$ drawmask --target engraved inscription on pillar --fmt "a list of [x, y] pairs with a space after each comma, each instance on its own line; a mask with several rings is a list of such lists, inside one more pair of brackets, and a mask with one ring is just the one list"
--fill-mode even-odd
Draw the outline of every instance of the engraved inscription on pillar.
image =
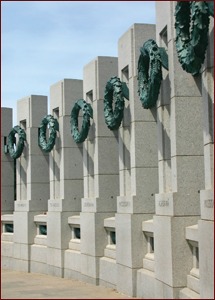
[[207, 208], [213, 208], [214, 206], [214, 200], [212, 199], [207, 199], [209, 200], [204, 200], [204, 207]]
[[121, 207], [129, 207], [130, 206], [130, 202], [126, 201], [120, 201], [119, 204]]
[[94, 203], [90, 202], [84, 202], [84, 207], [94, 207]]
[[162, 207], [168, 207], [169, 205], [169, 201], [165, 200], [160, 200], [159, 202], [159, 206]]

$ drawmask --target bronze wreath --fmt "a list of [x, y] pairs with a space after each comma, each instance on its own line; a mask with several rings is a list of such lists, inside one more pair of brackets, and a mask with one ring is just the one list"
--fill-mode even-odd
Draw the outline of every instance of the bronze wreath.
[[[8, 147], [9, 153], [11, 157], [11, 158], [16, 159], [20, 157], [23, 151], [24, 147], [24, 143], [26, 140], [26, 134], [24, 130], [19, 126], [18, 125], [14, 127], [13, 128], [10, 132], [8, 136]], [[14, 144], [16, 144], [16, 139], [15, 135], [18, 134], [19, 138], [18, 144], [16, 146], [16, 151], [14, 148]]]
[[168, 70], [168, 57], [166, 52], [164, 48], [158, 47], [156, 43], [153, 39], [148, 39], [143, 45], [140, 49], [141, 54], [140, 54], [138, 62], [138, 91], [142, 105], [146, 109], [154, 107], [158, 98], [161, 83], [162, 79], [162, 65]]
[[[53, 148], [55, 144], [56, 134], [58, 130], [59, 132], [59, 125], [57, 120], [51, 115], [48, 115], [43, 118], [40, 126], [39, 129], [38, 143], [41, 149], [46, 152], [50, 152]], [[49, 130], [50, 132], [48, 141], [47, 142], [46, 135], [46, 131], [48, 124], [49, 126]]]
[[[76, 143], [82, 143], [87, 137], [89, 131], [90, 125], [90, 118], [93, 118], [93, 110], [90, 104], [85, 101], [86, 100], [80, 99], [74, 104], [74, 106], [71, 112], [71, 118], [70, 122], [71, 126], [71, 131], [73, 138]], [[83, 119], [81, 131], [79, 133], [78, 124], [78, 117], [80, 109], [84, 110], [83, 111]]]
[[[179, 61], [185, 71], [192, 74], [193, 76], [198, 75], [205, 58], [205, 55], [208, 43], [208, 32], [210, 19], [209, 16], [213, 15], [213, 11], [212, 4], [210, 4], [205, 1], [178, 1], [175, 10], [175, 18], [176, 40], [176, 49], [178, 56]], [[190, 21], [191, 23], [191, 29], [190, 26]]]
[[[127, 87], [126, 83], [120, 81], [120, 79], [115, 76], [116, 77], [111, 77], [109, 81], [107, 82], [104, 93], [104, 112], [105, 122], [110, 130], [114, 130], [118, 129], [121, 123], [123, 117], [124, 105], [124, 97], [129, 100], [129, 91]], [[113, 108], [113, 100], [115, 105], [114, 111]]]

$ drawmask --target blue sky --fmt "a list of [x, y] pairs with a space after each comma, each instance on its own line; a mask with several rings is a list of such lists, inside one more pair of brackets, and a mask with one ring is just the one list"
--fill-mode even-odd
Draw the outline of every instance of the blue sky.
[[1, 107], [13, 107], [13, 113], [14, 125], [16, 125], [16, 104], [17, 100], [32, 94], [49, 96], [50, 85], [64, 78], [83, 79], [83, 67], [97, 56], [118, 56], [118, 40], [128, 29], [133, 23], [142, 23], [155, 24], [155, 1], [59, 1], [1, 1], [1, 7], [2, 29], [1, 35], [2, 41], [2, 59]]

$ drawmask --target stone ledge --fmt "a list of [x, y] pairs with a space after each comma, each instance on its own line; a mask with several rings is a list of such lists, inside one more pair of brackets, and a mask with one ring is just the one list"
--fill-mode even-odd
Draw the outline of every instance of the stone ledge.
[[142, 231], [152, 233], [154, 233], [153, 219], [150, 219], [150, 220], [142, 222]]
[[115, 228], [115, 217], [112, 217], [104, 219], [104, 227], [111, 228]]
[[12, 214], [6, 214], [1, 216], [1, 221], [5, 223], [6, 222], [13, 222], [14, 218], [13, 219], [14, 215]]
[[194, 241], [198, 243], [199, 239], [198, 234], [198, 224], [195, 225], [186, 227], [186, 239], [191, 240], [189, 241]]
[[186, 288], [182, 289], [179, 293], [179, 298], [182, 299], [200, 299], [200, 295], [197, 293], [193, 291], [188, 288]]
[[34, 222], [41, 223], [47, 223], [47, 215], [45, 214], [38, 214], [40, 215], [35, 215], [34, 218]]
[[79, 215], [76, 215], [68, 217], [68, 224], [73, 225], [79, 225], [80, 228], [80, 216]]

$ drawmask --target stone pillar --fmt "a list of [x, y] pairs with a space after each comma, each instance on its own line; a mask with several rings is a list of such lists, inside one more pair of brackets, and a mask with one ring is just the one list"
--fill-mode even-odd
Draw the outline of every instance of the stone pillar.
[[13, 126], [12, 121], [12, 109], [10, 108], [2, 107], [1, 110], [1, 269], [13, 269], [13, 215], [14, 210], [15, 190], [15, 162], [10, 156], [7, 145], [8, 141], [8, 136]]
[[15, 203], [14, 222], [14, 269], [21, 271], [29, 272], [30, 264], [30, 245], [34, 243], [34, 238], [36, 234], [36, 226], [34, 222], [34, 216], [43, 213], [47, 211], [47, 201], [49, 197], [49, 166], [48, 155], [42, 152], [38, 144], [38, 129], [43, 118], [47, 113], [47, 97], [45, 96], [32, 95], [22, 99], [17, 102], [17, 119], [18, 125], [26, 131], [26, 143], [22, 155], [17, 160], [17, 199]]
[[154, 196], [158, 189], [157, 141], [156, 108], [146, 110], [142, 106], [138, 93], [137, 69], [140, 53], [140, 49], [147, 40], [155, 37], [155, 26], [146, 24], [135, 24], [119, 39], [118, 46], [119, 64], [118, 75], [122, 81], [127, 83], [129, 90], [129, 101], [126, 102], [123, 121], [119, 131], [119, 153], [120, 175], [120, 194], [117, 198], [116, 231], [117, 244], [116, 249], [117, 271], [117, 290], [131, 296], [136, 296], [136, 284], [137, 270], [141, 268], [143, 264], [144, 253], [146, 253], [146, 242], [143, 237], [142, 228], [142, 222], [151, 218], [155, 210]]
[[81, 225], [81, 241], [82, 269], [81, 269], [83, 280], [91, 283], [98, 284], [99, 280], [99, 261], [100, 257], [104, 256], [104, 249], [107, 244], [107, 235], [104, 228], [104, 219], [115, 215], [116, 209], [116, 200], [119, 190], [119, 184], [118, 147], [118, 133], [107, 128], [104, 117], [104, 105], [103, 101], [104, 97], [104, 92], [107, 81], [113, 76], [117, 76], [117, 63], [118, 61], [116, 57], [103, 57], [99, 56], [84, 67], [84, 98], [93, 107], [93, 121], [87, 138], [84, 144], [84, 196], [82, 200]]
[[68, 247], [71, 236], [71, 229], [68, 223], [68, 217], [80, 213], [81, 207], [81, 197], [83, 197], [83, 161], [82, 144], [77, 144], [75, 143], [71, 134], [70, 119], [71, 111], [76, 101], [83, 98], [83, 85], [82, 80], [70, 79], [64, 79], [51, 86], [50, 91], [50, 114], [54, 116], [58, 121], [59, 125], [59, 133], [57, 134], [55, 146], [50, 154], [50, 198], [48, 202], [47, 227], [47, 274], [54, 275], [60, 277], [64, 277], [64, 252]]
[[175, 43], [175, 30], [174, 25], [175, 19], [174, 15], [176, 2], [162, 2], [156, 2], [156, 39], [158, 46], [165, 47], [167, 50], [169, 61], [169, 72], [163, 72], [164, 79], [161, 88], [160, 98], [157, 107], [159, 139], [158, 144], [159, 174], [159, 193], [155, 196], [156, 215], [154, 218], [154, 241], [155, 273], [155, 297], [166, 299], [169, 298], [173, 299], [179, 297], [179, 290], [183, 287], [187, 285], [187, 276], [192, 267], [192, 254], [185, 237], [185, 227], [196, 224], [200, 215], [199, 193], [203, 185], [203, 152], [202, 119], [201, 76], [194, 77], [184, 71], [178, 61]]
[[12, 122], [12, 109], [10, 108], [2, 107], [1, 110], [1, 214], [12, 214], [14, 210], [15, 190], [15, 169], [14, 160], [12, 159], [7, 151], [8, 135], [12, 128], [13, 127]]
[[203, 113], [203, 130], [204, 152], [205, 187], [200, 192], [201, 219], [198, 223], [199, 233], [199, 257], [200, 279], [200, 299], [213, 299], [214, 295], [214, 239], [213, 241], [214, 233], [214, 80], [213, 76], [214, 72], [214, 18], [210, 17], [209, 40], [205, 61], [202, 72], [202, 91]]

